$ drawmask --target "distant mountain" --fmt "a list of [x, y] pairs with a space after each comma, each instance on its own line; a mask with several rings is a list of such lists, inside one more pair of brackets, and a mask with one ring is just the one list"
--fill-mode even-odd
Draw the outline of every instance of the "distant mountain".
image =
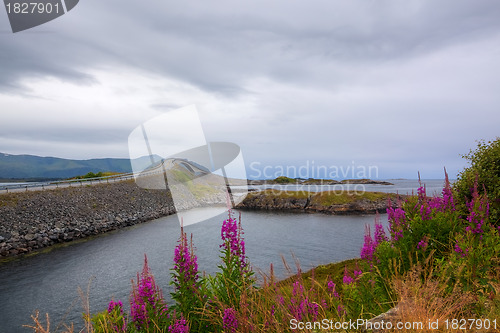
[[[89, 172], [115, 172], [124, 173], [132, 171], [130, 159], [109, 158], [82, 160], [75, 160], [51, 157], [43, 157], [31, 155], [15, 155], [0, 153], [0, 179], [27, 179], [42, 178], [47, 179], [70, 178], [79, 175], [83, 175]], [[149, 157], [143, 157], [138, 160], [144, 160], [145, 164], [149, 161]]]

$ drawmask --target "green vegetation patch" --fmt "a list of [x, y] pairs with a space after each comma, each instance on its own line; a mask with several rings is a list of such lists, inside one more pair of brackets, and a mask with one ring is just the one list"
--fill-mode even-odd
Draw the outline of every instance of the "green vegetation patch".
[[275, 179], [274, 180], [275, 183], [280, 184], [284, 184], [297, 183], [297, 181], [298, 180], [294, 179], [284, 176], [280, 176]]
[[185, 172], [184, 171], [172, 169], [172, 170], [168, 171], [171, 172], [176, 181], [180, 183], [186, 183], [190, 181], [192, 181], [193, 178]]
[[366, 200], [374, 202], [386, 199], [389, 197], [393, 197], [396, 195], [387, 193], [377, 192], [366, 192], [360, 193], [353, 191], [326, 191], [314, 194], [311, 199], [311, 204], [314, 204], [324, 206], [339, 205], [351, 203], [361, 200]]
[[16, 193], [3, 193], [5, 194], [0, 194], [0, 207], [5, 207], [7, 206], [12, 207], [17, 206], [18, 203], [20, 198], [19, 199], [19, 195]]
[[389, 198], [394, 198], [398, 195], [392, 193], [374, 192], [364, 192], [360, 193], [353, 191], [340, 191], [342, 190], [334, 191], [315, 192], [301, 191], [287, 191], [272, 189], [268, 189], [263, 191], [250, 193], [249, 192], [248, 199], [252, 199], [254, 197], [259, 197], [261, 201], [267, 202], [279, 200], [296, 200], [311, 199], [311, 205], [323, 206], [328, 207], [334, 205], [338, 205], [347, 204], [362, 200], [373, 202], [378, 202], [382, 200], [386, 200]]
[[[300, 279], [304, 281], [304, 286], [310, 288], [313, 280], [314, 281], [325, 286], [330, 280], [339, 285], [343, 284], [343, 279], [345, 272], [345, 268], [349, 271], [354, 271], [363, 261], [359, 258], [353, 258], [355, 259], [350, 259], [339, 262], [318, 266], [306, 272], [300, 273]], [[290, 289], [297, 279], [297, 275], [295, 275], [278, 282], [279, 286], [283, 288], [290, 287]]]
[[[486, 142], [484, 141], [479, 141], [476, 148], [472, 150], [467, 154], [462, 156], [469, 161], [470, 165], [458, 174], [458, 180], [453, 184], [454, 189], [457, 193], [458, 200], [461, 202], [470, 202], [472, 198], [472, 194], [471, 190], [477, 180], [478, 191], [482, 194], [485, 192], [490, 201], [490, 217], [494, 225], [500, 226], [500, 138], [496, 138], [495, 140]], [[466, 209], [464, 204], [460, 207], [465, 213]]]

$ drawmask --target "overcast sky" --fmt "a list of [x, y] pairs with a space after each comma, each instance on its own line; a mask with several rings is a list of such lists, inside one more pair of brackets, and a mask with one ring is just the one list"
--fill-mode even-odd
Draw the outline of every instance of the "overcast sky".
[[12, 34], [5, 10], [0, 11], [0, 152], [81, 159], [105, 157], [128, 157], [127, 137], [140, 124], [165, 112], [192, 104], [198, 108], [207, 140], [234, 142], [241, 146], [250, 177], [255, 178], [256, 168], [310, 165], [343, 168], [377, 167], [379, 178], [416, 178], [418, 170], [424, 178], [442, 178], [444, 166], [453, 177], [467, 164], [459, 155], [469, 152], [479, 139], [491, 140], [500, 135], [500, 1], [471, 0], [415, 1], [326, 0], [322, 1], [180, 1], [82, 0], [71, 12], [44, 25]]

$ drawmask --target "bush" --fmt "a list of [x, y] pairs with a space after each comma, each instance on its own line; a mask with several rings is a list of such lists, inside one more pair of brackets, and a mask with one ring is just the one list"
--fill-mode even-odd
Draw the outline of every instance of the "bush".
[[[490, 211], [490, 218], [493, 224], [499, 226], [500, 212], [500, 138], [496, 138], [495, 140], [486, 142], [484, 141], [479, 141], [475, 150], [471, 149], [469, 153], [462, 156], [469, 161], [471, 165], [458, 174], [458, 178], [453, 187], [457, 192], [457, 199], [462, 202], [470, 201], [472, 198], [473, 187], [476, 179], [480, 193], [485, 191], [491, 204]], [[462, 210], [465, 210], [465, 206], [462, 205]]]

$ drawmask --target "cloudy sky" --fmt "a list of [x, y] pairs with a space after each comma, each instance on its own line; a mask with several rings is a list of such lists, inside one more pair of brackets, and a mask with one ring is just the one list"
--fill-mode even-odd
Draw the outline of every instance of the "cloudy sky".
[[257, 1], [182, 1], [82, 0], [74, 9], [62, 17], [36, 28], [12, 34], [5, 9], [0, 11], [0, 152], [81, 159], [105, 157], [128, 157], [128, 135], [140, 124], [171, 110], [193, 104], [198, 108], [207, 140], [234, 142], [241, 146], [250, 177], [255, 178], [257, 168], [308, 165], [345, 168], [377, 167], [379, 178], [416, 178], [418, 170], [424, 178], [442, 178], [444, 166], [453, 176], [467, 164], [459, 155], [465, 153], [480, 139], [490, 140], [500, 135], [500, 1], [429, 0]]

